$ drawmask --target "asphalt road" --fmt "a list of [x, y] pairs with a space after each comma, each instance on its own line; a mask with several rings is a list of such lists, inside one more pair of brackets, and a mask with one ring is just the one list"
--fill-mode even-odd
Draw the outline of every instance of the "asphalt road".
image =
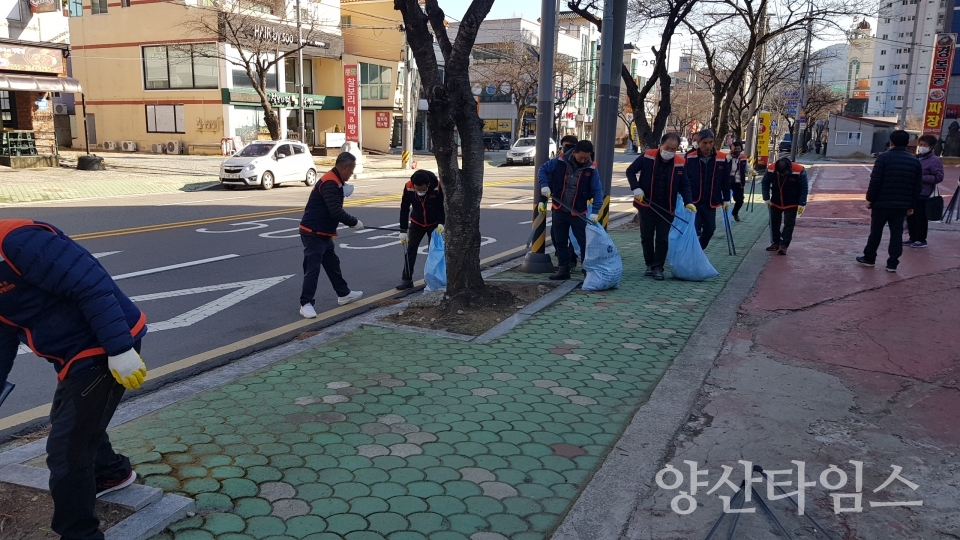
[[[155, 386], [283, 342], [302, 332], [322, 328], [394, 295], [404, 263], [397, 232], [342, 229], [337, 241], [344, 274], [352, 289], [364, 291], [366, 297], [356, 305], [338, 309], [335, 295], [325, 276], [321, 275], [316, 304], [319, 320], [303, 320], [298, 313], [302, 271], [302, 249], [297, 228], [309, 190], [304, 184], [285, 184], [270, 191], [213, 189], [201, 192], [127, 197], [88, 201], [24, 205], [0, 210], [0, 218], [30, 218], [55, 224], [95, 254], [124, 290], [146, 312], [150, 331], [143, 341], [143, 354]], [[521, 255], [530, 230], [533, 167], [486, 168], [481, 217], [481, 258], [492, 261]], [[0, 409], [0, 432], [46, 417], [56, 384], [53, 368], [27, 350], [18, 356], [9, 379], [18, 386]], [[406, 176], [357, 181], [354, 195], [347, 202], [348, 210], [370, 227], [397, 228], [400, 196]], [[613, 214], [630, 211], [629, 195], [622, 172], [626, 164], [618, 164], [614, 173]], [[418, 259], [416, 278], [421, 278], [425, 254]]]

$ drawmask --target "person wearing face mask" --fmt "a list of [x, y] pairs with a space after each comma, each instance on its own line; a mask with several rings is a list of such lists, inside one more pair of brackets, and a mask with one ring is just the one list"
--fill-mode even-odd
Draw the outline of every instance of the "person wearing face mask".
[[660, 147], [646, 151], [627, 168], [626, 175], [634, 196], [634, 206], [638, 209], [641, 229], [641, 242], [646, 268], [645, 275], [659, 281], [664, 279], [664, 265], [666, 261], [672, 217], [675, 211], [676, 197], [679, 192], [689, 210], [696, 212], [696, 208], [692, 203], [690, 185], [684, 172], [685, 158], [676, 154], [681, 141], [678, 134], [669, 132], [662, 136]]
[[700, 131], [698, 150], [687, 154], [685, 170], [691, 189], [693, 204], [697, 207], [696, 220], [696, 228], [700, 241], [701, 248], [705, 250], [716, 229], [716, 209], [722, 206], [725, 211], [729, 207], [730, 190], [731, 163], [726, 154], [717, 151], [714, 147], [715, 136], [712, 130], [707, 129]]
[[769, 210], [772, 242], [766, 251], [777, 252], [781, 255], [786, 255], [791, 240], [797, 217], [803, 214], [807, 200], [808, 192], [808, 179], [804, 167], [793, 162], [785, 156], [769, 166], [762, 180], [762, 197]]
[[340, 270], [340, 261], [335, 252], [335, 244], [333, 240], [337, 235], [337, 228], [341, 223], [359, 231], [365, 228], [360, 220], [346, 212], [343, 207], [344, 198], [353, 194], [353, 186], [346, 183], [352, 177], [356, 164], [356, 157], [348, 152], [342, 152], [337, 157], [335, 167], [323, 175], [311, 191], [299, 229], [301, 240], [304, 247], [304, 259], [303, 263], [304, 277], [300, 302], [300, 314], [305, 318], [316, 318], [317, 314], [314, 307], [316, 291], [321, 268], [325, 271], [338, 297], [338, 304], [342, 306], [354, 302], [362, 297], [362, 291], [351, 291]]
[[690, 148], [687, 154], [694, 153], [698, 150], [699, 144], [699, 132], [692, 134], [690, 144]]
[[918, 141], [917, 153], [922, 167], [922, 186], [920, 196], [916, 204], [912, 215], [907, 216], [908, 234], [908, 239], [903, 240], [903, 244], [916, 248], [927, 248], [928, 220], [927, 209], [926, 205], [935, 188], [944, 178], [944, 168], [941, 159], [932, 153], [932, 148], [937, 142], [936, 136], [928, 135], [922, 135]]
[[[541, 189], [541, 195], [545, 198], [553, 197], [551, 236], [558, 260], [558, 271], [550, 276], [550, 280], [565, 280], [570, 278], [571, 253], [569, 237], [571, 230], [581, 249], [581, 260], [584, 254], [586, 243], [586, 224], [582, 217], [586, 216], [589, 221], [596, 223], [604, 201], [604, 197], [601, 180], [592, 160], [594, 150], [593, 143], [583, 140], [578, 142], [572, 150], [558, 159], [551, 160], [544, 164], [538, 172], [538, 184]], [[546, 201], [539, 204], [540, 212], [546, 212]], [[592, 207], [588, 210], [587, 201], [593, 199]]]
[[400, 226], [400, 243], [407, 248], [405, 265], [400, 283], [395, 289], [406, 290], [413, 287], [412, 276], [415, 266], [419, 248], [425, 235], [429, 242], [434, 231], [442, 235], [445, 218], [443, 194], [438, 178], [433, 172], [421, 169], [414, 172], [404, 189], [401, 201]]
[[729, 158], [731, 162], [731, 171], [730, 184], [735, 203], [732, 211], [732, 215], [735, 221], [740, 222], [739, 211], [743, 206], [745, 198], [745, 186], [747, 173], [753, 175], [754, 173], [748, 162], [748, 158], [743, 152], [744, 143], [738, 140], [732, 143]]

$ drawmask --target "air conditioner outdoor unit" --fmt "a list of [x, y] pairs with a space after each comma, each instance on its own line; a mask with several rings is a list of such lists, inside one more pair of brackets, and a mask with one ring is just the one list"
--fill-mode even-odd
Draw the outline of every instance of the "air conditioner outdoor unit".
[[105, 150], [117, 150], [118, 146], [116, 142], [114, 141], [105, 141], [101, 144]]
[[160, 154], [164, 153], [165, 149], [165, 145], [161, 143], [153, 143], [151, 147], [153, 153], [156, 154]]
[[182, 154], [182, 143], [178, 141], [167, 141], [165, 148], [165, 152], [168, 154]]
[[55, 103], [54, 106], [54, 115], [65, 115], [69, 114], [67, 104]]
[[138, 148], [137, 147], [137, 143], [134, 141], [122, 141], [121, 146], [122, 150], [128, 152], [136, 152]]

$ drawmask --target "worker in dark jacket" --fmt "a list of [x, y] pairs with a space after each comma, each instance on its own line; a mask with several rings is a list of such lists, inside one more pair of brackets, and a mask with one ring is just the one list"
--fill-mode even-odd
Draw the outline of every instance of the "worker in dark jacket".
[[784, 157], [769, 166], [762, 180], [762, 193], [763, 199], [769, 210], [772, 242], [766, 250], [772, 252], [776, 251], [781, 255], [786, 255], [792, 236], [797, 217], [803, 214], [807, 200], [808, 192], [808, 180], [806, 172], [803, 166], [793, 163], [788, 157]]
[[[581, 249], [581, 259], [584, 255], [586, 244], [586, 224], [584, 217], [591, 222], [596, 223], [604, 202], [604, 197], [601, 180], [592, 160], [594, 148], [590, 141], [580, 140], [571, 151], [560, 159], [548, 161], [538, 172], [538, 183], [541, 189], [541, 195], [546, 198], [553, 196], [551, 236], [558, 260], [558, 271], [549, 277], [553, 280], [564, 280], [570, 278], [570, 234], [571, 230]], [[546, 203], [540, 203], [540, 210], [546, 212]], [[587, 201], [593, 199], [592, 207], [588, 210]]]
[[338, 155], [334, 168], [323, 175], [311, 192], [299, 227], [301, 240], [304, 247], [304, 259], [303, 264], [304, 278], [300, 303], [300, 314], [305, 318], [315, 318], [317, 314], [314, 305], [320, 270], [324, 269], [338, 297], [338, 304], [342, 306], [354, 302], [363, 296], [362, 291], [351, 291], [340, 270], [340, 261], [335, 252], [335, 244], [333, 240], [337, 235], [338, 226], [342, 223], [356, 230], [363, 230], [363, 222], [346, 212], [343, 207], [344, 198], [352, 194], [353, 186], [347, 184], [356, 166], [356, 156], [347, 152], [343, 152]]
[[725, 211], [728, 207], [730, 198], [730, 186], [731, 162], [726, 154], [719, 152], [714, 148], [715, 136], [712, 130], [704, 129], [698, 135], [698, 149], [686, 154], [685, 173], [690, 184], [694, 204], [697, 208], [696, 217], [696, 227], [701, 247], [705, 250], [716, 229], [716, 209], [722, 206]]
[[[538, 182], [548, 177], [548, 171], [553, 171], [558, 164], [558, 161], [568, 154], [572, 152], [579, 140], [576, 135], [566, 135], [560, 139], [560, 150], [556, 156], [551, 160], [545, 161], [538, 170]], [[573, 269], [577, 266], [579, 255], [572, 242], [570, 242], [570, 268]], [[595, 160], [592, 155], [590, 160], [594, 160], [594, 166], [596, 166]]]
[[27, 220], [0, 220], [0, 389], [5, 385], [21, 344], [28, 346], [36, 355], [51, 362], [59, 375], [50, 416], [51, 425], [46, 445], [49, 486], [54, 505], [51, 529], [64, 539], [99, 540], [104, 539], [95, 510], [95, 498], [132, 484], [136, 477], [127, 458], [114, 452], [105, 431], [126, 389], [138, 389], [146, 378], [146, 368], [139, 354], [140, 341], [147, 331], [146, 318], [117, 286], [106, 271], [88, 251], [51, 225]]
[[740, 222], [739, 212], [745, 201], [745, 192], [746, 176], [755, 174], [748, 161], [749, 158], [743, 152], [744, 142], [737, 140], [732, 143], [729, 156], [731, 163], [731, 169], [730, 184], [734, 202], [735, 203], [732, 211], [732, 215], [735, 221]]
[[885, 227], [889, 227], [891, 236], [889, 244], [886, 268], [887, 272], [896, 272], [903, 247], [902, 243], [903, 225], [906, 216], [912, 215], [921, 193], [922, 185], [922, 167], [920, 161], [908, 152], [909, 134], [902, 130], [897, 130], [890, 134], [891, 149], [878, 156], [871, 174], [871, 178], [866, 196], [867, 208], [871, 210], [871, 224], [870, 233], [863, 255], [856, 258], [857, 262], [866, 266], [874, 266]]
[[406, 290], [413, 287], [412, 277], [420, 244], [425, 235], [430, 242], [433, 232], [443, 233], [443, 224], [445, 220], [443, 193], [438, 178], [433, 172], [421, 169], [413, 173], [410, 180], [405, 186], [401, 201], [400, 226], [400, 243], [407, 248], [405, 265], [400, 283], [395, 289]]
[[641, 243], [646, 267], [645, 276], [660, 280], [664, 279], [663, 267], [667, 256], [669, 235], [678, 193], [691, 211], [696, 212], [696, 208], [693, 204], [688, 180], [684, 172], [685, 158], [676, 155], [681, 141], [677, 133], [665, 133], [662, 138], [659, 148], [648, 150], [628, 167], [626, 173], [629, 184], [634, 196], [634, 206], [638, 209], [641, 229]]

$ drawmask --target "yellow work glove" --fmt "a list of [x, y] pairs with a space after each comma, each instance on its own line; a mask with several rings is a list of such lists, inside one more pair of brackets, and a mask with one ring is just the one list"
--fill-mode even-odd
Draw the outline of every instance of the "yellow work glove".
[[547, 210], [547, 204], [546, 202], [542, 202], [537, 205], [537, 211], [540, 213], [545, 213]]
[[401, 232], [399, 236], [401, 245], [406, 246], [408, 245], [409, 241], [409, 237], [407, 232]]
[[729, 209], [729, 203], [727, 202], [723, 202], [722, 207], [724, 211], [725, 211]]
[[697, 211], [695, 205], [691, 204], [687, 204], [686, 206], [685, 204], [685, 208], [694, 213], [698, 212]]
[[805, 207], [803, 206], [798, 206], [797, 211], [797, 215], [800, 216], [804, 213]]
[[445, 230], [444, 226], [441, 224], [439, 224], [436, 229], [436, 232], [442, 234]]
[[128, 390], [132, 390], [139, 389], [142, 384], [145, 380], [147, 375], [147, 369], [141, 357], [134, 349], [130, 350], [119, 355], [108, 357], [108, 366], [113, 376], [118, 383]]

